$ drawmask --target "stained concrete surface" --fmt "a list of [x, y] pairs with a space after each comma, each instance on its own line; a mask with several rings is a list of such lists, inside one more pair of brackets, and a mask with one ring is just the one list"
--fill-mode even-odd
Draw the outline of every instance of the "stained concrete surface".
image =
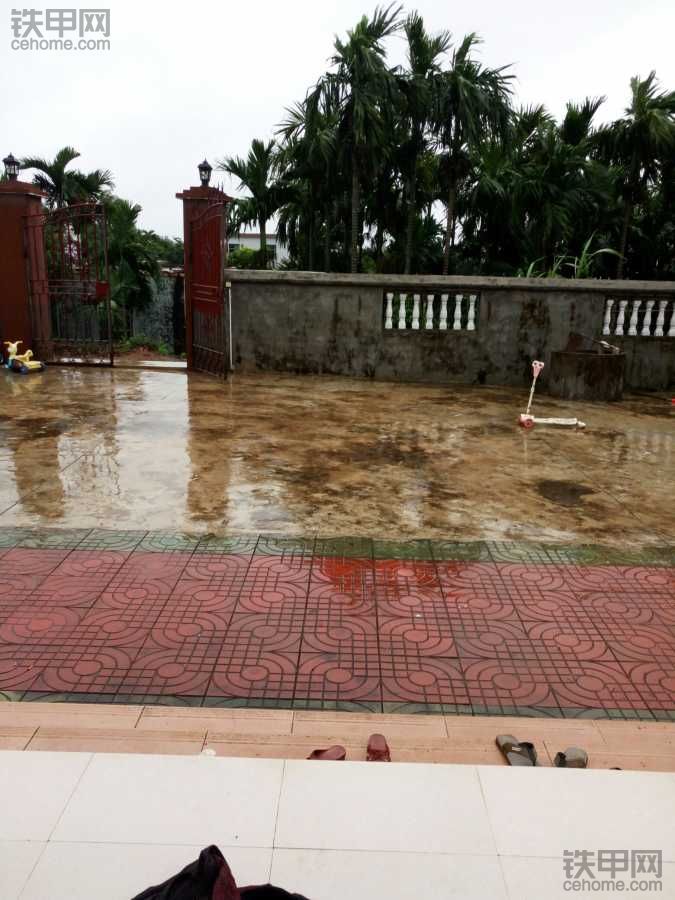
[[0, 373], [0, 525], [36, 525], [183, 530], [194, 532], [265, 531], [292, 534], [356, 535], [596, 543], [621, 546], [671, 543], [675, 535], [675, 414], [665, 396], [634, 397], [618, 404], [581, 404], [538, 396], [534, 412], [543, 415], [576, 415], [588, 423], [586, 432], [539, 427], [525, 433], [515, 423], [526, 402], [526, 391], [509, 388], [396, 384], [335, 377], [236, 375], [227, 383], [178, 372], [54, 367], [35, 377]]

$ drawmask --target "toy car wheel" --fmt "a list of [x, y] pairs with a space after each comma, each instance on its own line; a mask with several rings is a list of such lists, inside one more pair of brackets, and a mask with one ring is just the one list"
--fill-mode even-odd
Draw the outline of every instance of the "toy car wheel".
[[29, 370], [25, 365], [21, 365], [20, 370], [19, 370], [21, 374], [28, 374]]

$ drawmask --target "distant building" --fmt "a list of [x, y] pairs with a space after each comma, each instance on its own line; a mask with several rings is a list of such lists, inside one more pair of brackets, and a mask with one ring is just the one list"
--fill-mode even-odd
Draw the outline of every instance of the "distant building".
[[[242, 247], [253, 250], [260, 250], [260, 232], [242, 232], [238, 235], [232, 235], [228, 241], [228, 251], [232, 252]], [[285, 244], [278, 241], [276, 234], [272, 233], [267, 233], [266, 237], [268, 253], [272, 267], [277, 267], [283, 263], [289, 256], [287, 248]]]

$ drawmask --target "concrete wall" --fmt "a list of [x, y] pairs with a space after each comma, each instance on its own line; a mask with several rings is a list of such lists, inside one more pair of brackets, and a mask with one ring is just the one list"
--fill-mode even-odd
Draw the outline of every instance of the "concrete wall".
[[[551, 351], [565, 348], [571, 331], [593, 336], [601, 336], [606, 297], [643, 296], [672, 300], [675, 296], [675, 283], [593, 281], [589, 280], [478, 278], [423, 276], [358, 276], [314, 273], [227, 270], [226, 277], [231, 283], [234, 370], [260, 370], [341, 374], [392, 380], [443, 383], [452, 382], [521, 385], [529, 382], [531, 361], [536, 358], [549, 364]], [[412, 292], [476, 293], [480, 295], [477, 331], [453, 331], [451, 325], [447, 331], [426, 331], [422, 320], [420, 330], [384, 329], [384, 298], [386, 290]], [[634, 389], [666, 389], [675, 382], [675, 338], [609, 337], [627, 352], [627, 384]]]

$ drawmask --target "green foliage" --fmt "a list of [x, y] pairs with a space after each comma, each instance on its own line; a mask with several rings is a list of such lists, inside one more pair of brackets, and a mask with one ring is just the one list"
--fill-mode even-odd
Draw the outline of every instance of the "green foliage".
[[140, 230], [143, 240], [152, 256], [154, 256], [159, 266], [172, 268], [183, 266], [184, 262], [184, 249], [183, 240], [179, 238], [173, 238], [157, 235], [153, 230]]
[[[335, 42], [329, 69], [312, 83], [303, 99], [288, 106], [273, 143], [254, 142], [246, 159], [223, 160], [222, 167], [236, 176], [248, 194], [231, 208], [231, 235], [243, 224], [255, 222], [264, 233], [266, 220], [276, 215], [278, 239], [286, 244], [291, 258], [283, 266], [313, 270], [525, 275], [537, 276], [675, 278], [675, 91], [662, 91], [653, 72], [646, 79], [632, 78], [626, 116], [599, 128], [595, 123], [605, 98], [590, 98], [568, 103], [560, 122], [541, 105], [517, 109], [512, 102], [513, 72], [509, 66], [486, 67], [478, 57], [480, 38], [472, 32], [454, 43], [448, 32], [429, 34], [418, 12], [402, 17], [401, 7], [377, 7]], [[387, 41], [400, 33], [406, 44], [406, 65], [392, 67], [387, 60]]]
[[39, 157], [26, 157], [21, 162], [21, 168], [37, 170], [32, 181], [47, 194], [47, 205], [51, 208], [59, 208], [75, 203], [91, 200], [99, 200], [105, 197], [108, 189], [112, 189], [114, 185], [110, 171], [98, 169], [88, 173], [84, 173], [77, 169], [68, 169], [69, 165], [81, 155], [72, 147], [67, 146], [59, 150], [52, 161]]
[[265, 264], [261, 266], [260, 251], [256, 251], [250, 248], [240, 247], [228, 254], [228, 266], [234, 268], [247, 269], [266, 268]]
[[117, 307], [122, 307], [128, 311], [145, 308], [153, 301], [156, 289], [156, 280], [159, 276], [159, 266], [154, 239], [148, 237], [147, 233], [138, 228], [137, 220], [142, 208], [123, 199], [110, 196], [105, 202], [108, 236], [108, 258], [110, 270], [111, 299]]
[[171, 355], [172, 350], [166, 343], [149, 338], [143, 334], [135, 335], [129, 337], [117, 344], [116, 348], [118, 352], [124, 353], [139, 349], [143, 349], [166, 356]]

